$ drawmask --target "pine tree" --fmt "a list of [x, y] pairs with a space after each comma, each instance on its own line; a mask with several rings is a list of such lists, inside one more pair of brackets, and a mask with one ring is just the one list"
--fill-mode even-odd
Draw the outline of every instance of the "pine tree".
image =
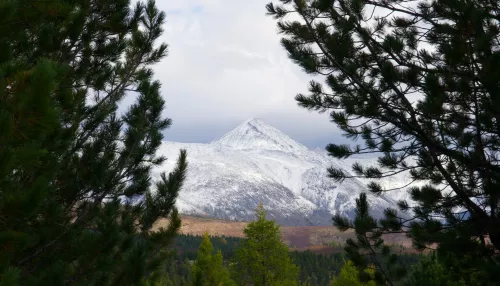
[[198, 255], [192, 269], [192, 274], [193, 280], [192, 285], [197, 286], [210, 286], [215, 285], [220, 286], [235, 285], [230, 276], [228, 269], [223, 264], [223, 258], [222, 253], [219, 249], [214, 255], [214, 249], [207, 232], [205, 233], [201, 244], [198, 251]]
[[237, 251], [232, 266], [233, 274], [236, 282], [240, 285], [270, 286], [287, 285], [298, 285], [299, 269], [291, 259], [288, 248], [281, 240], [281, 235], [279, 226], [273, 220], [266, 220], [266, 212], [260, 203], [256, 211], [255, 220], [251, 222], [245, 227], [244, 232], [246, 239]]
[[[162, 133], [172, 122], [163, 117], [164, 101], [160, 93], [160, 83], [154, 80], [151, 65], [160, 61], [166, 55], [167, 45], [157, 43], [166, 15], [157, 9], [154, 2], [131, 4], [129, 0], [59, 0], [47, 1], [11, 0], [0, 2], [0, 281], [4, 285], [136, 285], [160, 266], [169, 253], [165, 250], [180, 227], [180, 220], [174, 203], [185, 176], [186, 152], [180, 152], [177, 167], [168, 175], [163, 174], [155, 184], [150, 175], [152, 169], [166, 159], [155, 154], [162, 141]], [[168, 227], [156, 232], [150, 232], [153, 223], [163, 216], [171, 219]], [[136, 102], [121, 112], [125, 95]]]
[[[326, 86], [316, 81], [311, 81], [308, 95], [300, 94], [295, 97], [299, 105], [310, 110], [330, 113], [330, 117], [348, 138], [365, 142], [354, 146], [330, 143], [326, 148], [330, 155], [340, 159], [359, 154], [378, 154], [378, 167], [364, 167], [357, 163], [352, 166], [352, 174], [335, 168], [329, 168], [329, 174], [334, 180], [362, 177], [374, 180], [369, 186], [370, 191], [379, 194], [398, 190], [401, 186], [386, 190], [375, 180], [407, 171], [414, 181], [426, 182], [420, 187], [412, 187], [407, 190], [415, 204], [401, 200], [397, 207], [408, 214], [400, 214], [394, 209], [386, 210], [384, 219], [378, 222], [368, 214], [366, 200], [361, 196], [357, 219], [351, 222], [341, 217], [334, 217], [335, 224], [342, 229], [355, 228], [358, 240], [351, 240], [347, 247], [354, 263], [359, 267], [367, 267], [366, 259], [361, 259], [365, 254], [383, 256], [390, 260], [397, 260], [383, 244], [382, 233], [407, 232], [416, 247], [421, 250], [436, 244], [439, 258], [448, 271], [453, 271], [467, 281], [470, 273], [485, 272], [485, 284], [500, 280], [500, 167], [498, 163], [500, 144], [500, 44], [500, 26], [497, 15], [500, 11], [499, 1], [459, 0], [279, 0], [279, 5], [268, 3], [267, 13], [278, 20], [278, 29], [283, 36], [282, 43], [290, 58], [308, 73], [324, 78]], [[391, 285], [403, 275], [402, 271], [385, 272], [378, 264], [377, 277]], [[293, 14], [297, 18], [286, 18]]]

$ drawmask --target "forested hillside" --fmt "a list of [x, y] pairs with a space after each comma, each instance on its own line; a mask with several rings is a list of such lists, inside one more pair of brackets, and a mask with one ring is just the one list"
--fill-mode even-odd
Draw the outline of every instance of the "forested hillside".
[[[326, 254], [309, 251], [289, 251], [293, 262], [300, 268], [299, 282], [312, 286], [322, 286], [331, 285], [332, 278], [340, 273], [340, 271], [348, 259], [344, 252], [339, 252]], [[191, 273], [191, 265], [197, 256], [198, 249], [203, 239], [203, 236], [185, 235], [180, 233], [173, 244], [174, 253], [166, 264], [167, 275], [171, 281], [176, 283], [167, 285], [190, 285]], [[221, 250], [225, 263], [227, 263], [234, 257], [236, 250], [241, 244], [244, 238], [240, 238], [221, 236], [212, 236], [210, 239], [215, 249]], [[417, 254], [401, 254], [400, 261], [409, 267], [415, 264], [421, 259], [421, 255]]]

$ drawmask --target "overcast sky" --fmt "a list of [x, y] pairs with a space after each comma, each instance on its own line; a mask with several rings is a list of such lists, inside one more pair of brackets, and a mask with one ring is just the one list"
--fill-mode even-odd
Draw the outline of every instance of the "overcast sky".
[[326, 114], [307, 111], [296, 104], [294, 97], [297, 93], [307, 91], [307, 86], [311, 77], [303, 72], [287, 58], [285, 50], [280, 46], [275, 20], [265, 14], [265, 5], [269, 0], [156, 0], [158, 7], [167, 13], [167, 21], [162, 41], [169, 45], [169, 56], [155, 67], [157, 77], [162, 83], [162, 92], [167, 103], [167, 116], [173, 119], [173, 125], [165, 134], [165, 140], [171, 141], [205, 143], [217, 139], [245, 120], [254, 117], [259, 118], [283, 131], [298, 141], [312, 148], [319, 147], [323, 148], [328, 142], [346, 142]]

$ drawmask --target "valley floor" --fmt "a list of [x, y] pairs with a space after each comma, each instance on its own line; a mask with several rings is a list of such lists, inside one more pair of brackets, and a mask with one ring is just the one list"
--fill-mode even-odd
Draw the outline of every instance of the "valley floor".
[[[281, 231], [284, 242], [293, 250], [310, 250], [314, 252], [329, 253], [338, 251], [342, 251], [344, 242], [349, 238], [354, 237], [353, 231], [340, 232], [333, 226], [281, 226]], [[203, 235], [204, 232], [208, 232], [210, 236], [244, 237], [243, 230], [249, 222], [230, 221], [204, 217], [189, 216], [183, 215], [180, 233], [194, 235]], [[401, 247], [402, 251], [406, 253], [410, 252], [414, 252], [411, 247], [411, 241], [403, 235], [389, 235], [384, 237], [385, 241], [395, 246]], [[169, 220], [161, 220], [154, 226], [154, 230], [166, 225]]]

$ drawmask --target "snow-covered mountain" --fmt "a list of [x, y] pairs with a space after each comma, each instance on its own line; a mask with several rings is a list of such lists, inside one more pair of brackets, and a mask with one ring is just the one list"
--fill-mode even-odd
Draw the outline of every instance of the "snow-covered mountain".
[[[353, 161], [340, 161], [327, 156], [322, 152], [309, 149], [275, 128], [257, 119], [252, 119], [246, 121], [219, 139], [208, 144], [193, 144], [170, 142], [164, 142], [160, 149], [159, 153], [169, 158], [164, 165], [154, 170], [157, 177], [162, 172], [168, 172], [173, 168], [180, 149], [187, 149], [189, 167], [186, 181], [176, 203], [181, 213], [199, 215], [232, 220], [252, 220], [255, 207], [261, 202], [269, 212], [269, 216], [282, 225], [331, 225], [331, 217], [335, 214], [341, 214], [353, 217], [356, 199], [360, 193], [366, 191], [366, 181], [355, 179], [346, 179], [341, 183], [337, 183], [327, 177], [326, 169], [331, 166], [342, 167], [348, 172]], [[380, 217], [386, 207], [395, 207], [395, 199], [367, 194], [373, 215]], [[387, 183], [404, 185], [403, 178], [398, 178], [398, 182]], [[375, 163], [367, 159], [360, 159], [369, 164]]]

